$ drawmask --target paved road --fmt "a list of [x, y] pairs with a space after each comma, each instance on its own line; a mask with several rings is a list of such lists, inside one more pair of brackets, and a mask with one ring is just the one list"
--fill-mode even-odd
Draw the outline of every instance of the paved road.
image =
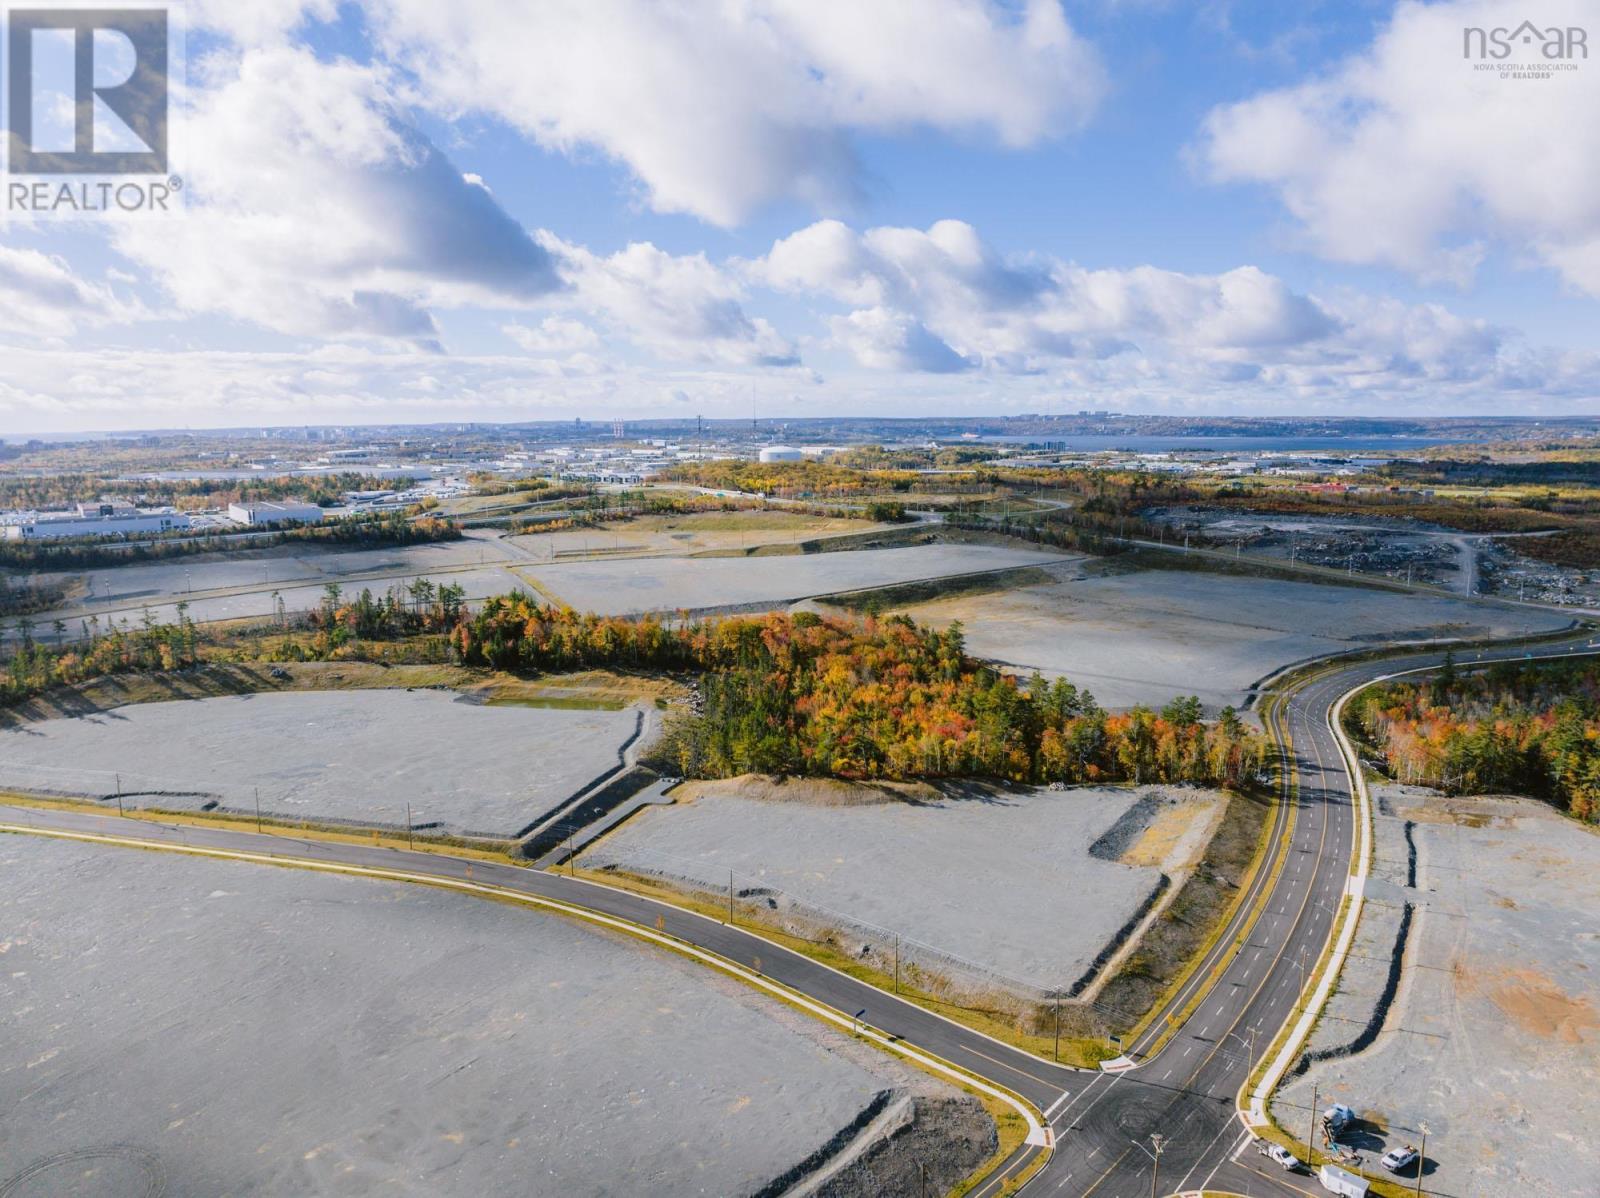
[[[1152, 1191], [1151, 1162], [1143, 1147], [1154, 1132], [1167, 1138], [1160, 1164], [1159, 1193], [1215, 1188], [1253, 1196], [1309, 1193], [1311, 1181], [1259, 1169], [1235, 1114], [1235, 1099], [1251, 1065], [1251, 1032], [1261, 1051], [1293, 1014], [1303, 975], [1323, 949], [1346, 882], [1354, 829], [1350, 784], [1326, 720], [1333, 703], [1350, 688], [1395, 670], [1438, 664], [1441, 652], [1345, 666], [1298, 689], [1288, 703], [1298, 794], [1280, 808], [1278, 828], [1291, 831], [1286, 864], [1271, 885], [1262, 915], [1242, 949], [1229, 957], [1233, 935], [1224, 935], [1213, 955], [1226, 961], [1214, 985], [1209, 960], [1190, 985], [1206, 991], [1196, 1011], [1161, 1049], [1127, 1072], [1092, 1073], [1055, 1066], [875, 989], [745, 931], [641, 897], [555, 874], [435, 854], [119, 819], [113, 815], [14, 808], [0, 809], [0, 823], [135, 838], [160, 843], [275, 855], [489, 883], [652, 926], [761, 972], [843, 1012], [865, 1011], [865, 1022], [1019, 1094], [1044, 1113], [1057, 1138], [1054, 1156], [1026, 1187], [1029, 1195], [1111, 1195], [1141, 1198]], [[1043, 1148], [1025, 1145], [975, 1194], [990, 1198]], [[1595, 650], [1587, 635], [1533, 650], [1536, 657]], [[1529, 656], [1529, 650], [1507, 649], [1458, 655], [1462, 663]], [[1154, 1029], [1128, 1051], [1139, 1058], [1157, 1037]], [[1184, 1008], [1194, 993], [1189, 989], [1175, 996], [1167, 1011]], [[1252, 888], [1266, 887], [1271, 870], [1262, 870]], [[1245, 902], [1237, 919], [1245, 919], [1255, 903]]]

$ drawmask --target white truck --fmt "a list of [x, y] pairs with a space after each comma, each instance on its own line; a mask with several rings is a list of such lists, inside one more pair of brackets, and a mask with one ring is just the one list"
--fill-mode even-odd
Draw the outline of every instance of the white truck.
[[1325, 1164], [1320, 1167], [1317, 1179], [1325, 1190], [1342, 1198], [1365, 1198], [1369, 1191], [1369, 1183], [1363, 1178], [1331, 1164]]

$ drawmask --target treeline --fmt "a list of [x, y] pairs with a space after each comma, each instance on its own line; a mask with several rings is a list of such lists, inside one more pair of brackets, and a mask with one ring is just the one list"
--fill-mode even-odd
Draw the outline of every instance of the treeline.
[[[545, 604], [522, 592], [490, 598], [472, 613], [460, 587], [419, 580], [375, 596], [368, 588], [350, 597], [331, 583], [316, 611], [294, 615], [281, 611], [253, 632], [220, 634], [210, 652], [228, 660], [432, 660], [529, 674], [599, 668], [644, 669], [696, 675], [701, 693], [694, 712], [672, 720], [660, 754], [687, 776], [722, 777], [750, 771], [866, 779], [988, 777], [1028, 783], [1118, 781], [1237, 785], [1260, 769], [1264, 743], [1229, 709], [1207, 724], [1196, 697], [1179, 698], [1162, 709], [1109, 714], [1088, 693], [1063, 680], [1019, 682], [967, 656], [959, 625], [942, 632], [920, 627], [904, 616], [859, 621], [800, 613], [667, 624], [655, 619], [600, 616]], [[42, 644], [21, 621], [4, 696], [12, 701], [108, 672], [182, 669], [207, 655], [182, 604], [176, 624], [160, 624], [147, 612], [138, 627], [83, 623], [84, 641], [61, 645], [65, 625], [55, 622], [55, 645]]]
[[462, 533], [454, 522], [435, 517], [408, 518], [404, 513], [395, 511], [353, 516], [256, 535], [244, 540], [228, 540], [232, 534], [189, 534], [178, 532], [158, 535], [149, 540], [129, 541], [121, 537], [75, 538], [59, 541], [0, 541], [0, 565], [34, 571], [57, 571], [109, 567], [239, 549], [256, 549], [277, 545], [302, 543], [372, 547], [393, 547], [457, 539]]
[[878, 469], [855, 469], [842, 465], [817, 461], [763, 463], [730, 459], [679, 464], [663, 471], [659, 478], [695, 486], [796, 498], [819, 497], [844, 498], [888, 491], [908, 492], [921, 482], [923, 476], [908, 470]]
[[169, 505], [184, 510], [220, 507], [237, 502], [297, 499], [325, 506], [338, 505], [347, 491], [370, 490], [403, 490], [415, 485], [412, 478], [387, 479], [355, 471], [322, 475], [278, 475], [244, 479], [139, 479], [113, 478], [87, 473], [57, 473], [33, 476], [12, 475], [0, 479], [0, 507], [44, 510], [64, 508], [80, 503], [114, 499], [144, 505]]
[[37, 639], [35, 623], [23, 616], [12, 626], [16, 641], [11, 647], [0, 696], [6, 703], [16, 703], [58, 686], [77, 684], [108, 675], [133, 671], [158, 672], [187, 668], [199, 662], [200, 631], [187, 614], [188, 603], [178, 603], [176, 622], [159, 622], [148, 608], [137, 625], [130, 621], [102, 624], [97, 616], [80, 621], [82, 639], [66, 645], [67, 624], [59, 619], [52, 622], [53, 645]]
[[5, 573], [0, 573], [0, 618], [27, 615], [51, 609], [65, 601], [66, 591], [64, 587], [30, 579], [20, 584], [14, 583]]
[[966, 656], [959, 626], [942, 633], [919, 627], [905, 617], [858, 622], [804, 613], [730, 618], [668, 627], [656, 620], [601, 617], [543, 605], [525, 594], [491, 599], [454, 629], [454, 647], [461, 663], [518, 671], [572, 670], [606, 665], [701, 673], [702, 710], [671, 725], [665, 753], [686, 776], [714, 777], [754, 771], [888, 779], [984, 776], [1027, 782], [1116, 780], [1236, 784], [1258, 769], [1263, 746], [1230, 709], [1214, 725], [1202, 722], [1198, 699], [1179, 700], [1158, 713], [1145, 708], [1112, 716], [1066, 681], [1047, 684], [1038, 676], [1025, 686]]
[[597, 493], [569, 507], [576, 515], [542, 520], [513, 518], [508, 529], [515, 535], [546, 533], [625, 522], [644, 516], [663, 516], [764, 511], [842, 519], [856, 518], [880, 522], [899, 523], [911, 520], [903, 503], [891, 501], [873, 501], [856, 508], [793, 502], [778, 504], [759, 499], [701, 495], [674, 495], [645, 492]]
[[993, 446], [964, 445], [929, 449], [898, 447], [892, 450], [879, 446], [865, 446], [849, 449], [835, 459], [838, 464], [861, 470], [876, 470], [959, 469], [994, 460], [1003, 456], [1003, 451]]
[[1436, 787], [1452, 793], [1515, 793], [1548, 800], [1581, 820], [1600, 822], [1600, 664], [1584, 662], [1547, 666], [1504, 662], [1482, 673], [1459, 674], [1450, 663], [1431, 681], [1389, 683], [1364, 691], [1352, 705], [1349, 717], [1377, 748], [1398, 780]]

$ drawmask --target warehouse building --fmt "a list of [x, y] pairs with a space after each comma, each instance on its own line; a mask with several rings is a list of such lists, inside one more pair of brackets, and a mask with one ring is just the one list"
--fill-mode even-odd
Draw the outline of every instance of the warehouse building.
[[267, 526], [288, 523], [314, 524], [323, 521], [325, 511], [316, 504], [292, 502], [253, 501], [246, 503], [234, 503], [229, 505], [227, 512], [229, 519], [238, 524], [246, 526]]
[[69, 511], [12, 513], [4, 516], [3, 537], [11, 541], [96, 536], [123, 536], [131, 534], [156, 533], [188, 529], [191, 525], [190, 517], [171, 508], [141, 509], [122, 503], [84, 503]]

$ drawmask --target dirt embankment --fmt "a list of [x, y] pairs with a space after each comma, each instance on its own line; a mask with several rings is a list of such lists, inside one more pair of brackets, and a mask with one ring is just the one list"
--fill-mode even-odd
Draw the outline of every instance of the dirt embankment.
[[1177, 978], [1188, 961], [1206, 944], [1208, 936], [1227, 910], [1245, 879], [1270, 812], [1269, 800], [1258, 795], [1231, 794], [1212, 838], [1208, 841], [1192, 871], [1133, 950], [1129, 952], [1095, 998], [1102, 1008], [1118, 1012], [1127, 1026], [1132, 1026]]
[[868, 804], [903, 802], [914, 803], [936, 801], [942, 796], [940, 790], [927, 783], [905, 783], [888, 781], [856, 782], [825, 778], [748, 774], [726, 779], [687, 782], [674, 793], [679, 805], [691, 803], [702, 796], [736, 795], [740, 798], [776, 802], [798, 802], [826, 806], [852, 806]]
[[862, 1195], [911, 1198], [950, 1191], [996, 1151], [999, 1138], [993, 1121], [977, 1100], [969, 1096], [948, 1097], [883, 1091], [852, 1122], [816, 1152], [755, 1193], [754, 1198], [858, 1198]]

